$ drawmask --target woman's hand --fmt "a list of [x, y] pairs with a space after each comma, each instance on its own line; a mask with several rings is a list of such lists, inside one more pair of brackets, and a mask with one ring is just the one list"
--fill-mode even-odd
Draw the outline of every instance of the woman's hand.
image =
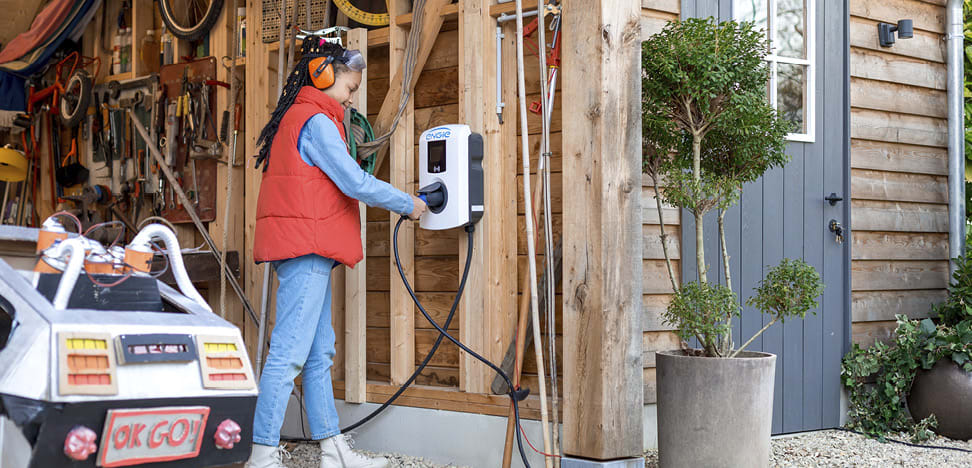
[[408, 218], [414, 221], [419, 219], [421, 215], [427, 211], [427, 206], [425, 202], [421, 199], [413, 195], [412, 196], [413, 206], [413, 210], [408, 216]]

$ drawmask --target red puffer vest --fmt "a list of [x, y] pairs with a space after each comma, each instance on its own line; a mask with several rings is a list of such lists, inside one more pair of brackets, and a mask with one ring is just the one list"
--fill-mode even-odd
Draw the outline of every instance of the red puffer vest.
[[343, 139], [347, 140], [343, 124], [344, 109], [337, 101], [315, 88], [307, 86], [300, 90], [293, 104], [283, 116], [271, 145], [268, 169], [264, 172], [258, 200], [254, 238], [254, 259], [258, 262], [281, 260], [312, 254], [323, 256], [352, 267], [363, 258], [360, 233], [359, 202], [343, 194], [322, 170], [303, 162], [298, 149], [298, 140], [304, 124], [315, 114], [324, 114], [335, 123]]

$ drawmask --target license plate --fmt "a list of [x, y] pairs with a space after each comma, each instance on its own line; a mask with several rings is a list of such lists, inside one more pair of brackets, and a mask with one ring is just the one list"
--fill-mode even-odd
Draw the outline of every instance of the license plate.
[[210, 410], [208, 406], [186, 406], [143, 409], [118, 409], [108, 410], [105, 425], [99, 443], [98, 466], [113, 467], [175, 460], [195, 457], [199, 454], [202, 442], [202, 438]]

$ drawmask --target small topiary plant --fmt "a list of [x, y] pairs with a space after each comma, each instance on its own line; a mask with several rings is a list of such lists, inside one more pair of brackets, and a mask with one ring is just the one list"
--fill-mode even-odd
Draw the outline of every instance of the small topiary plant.
[[[643, 43], [642, 78], [643, 170], [653, 181], [659, 217], [663, 217], [662, 202], [687, 210], [695, 219], [697, 281], [679, 286], [671, 260], [664, 223], [660, 223], [663, 251], [675, 296], [665, 319], [678, 329], [683, 340], [697, 338], [705, 356], [730, 357], [733, 346], [731, 321], [740, 314], [740, 306], [733, 292], [724, 226], [725, 211], [739, 200], [744, 184], [755, 181], [771, 168], [783, 166], [790, 159], [785, 150], [785, 137], [793, 126], [767, 103], [766, 92], [769, 70], [764, 58], [769, 49], [764, 33], [751, 23], [692, 18], [669, 23], [663, 30]], [[721, 259], [725, 275], [721, 285], [710, 285], [703, 236], [706, 213], [717, 209]], [[806, 270], [811, 268], [804, 263], [783, 263], [775, 270], [786, 279], [789, 274], [803, 292], [819, 291]], [[765, 303], [753, 304], [775, 315], [772, 324], [806, 304], [777, 301], [767, 293]]]

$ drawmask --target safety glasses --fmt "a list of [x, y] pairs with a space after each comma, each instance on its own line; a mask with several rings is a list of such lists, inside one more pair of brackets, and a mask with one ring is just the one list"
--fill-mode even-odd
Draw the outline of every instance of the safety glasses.
[[336, 59], [347, 66], [350, 70], [357, 72], [363, 71], [366, 67], [365, 61], [361, 53], [357, 50], [346, 50], [341, 57]]

